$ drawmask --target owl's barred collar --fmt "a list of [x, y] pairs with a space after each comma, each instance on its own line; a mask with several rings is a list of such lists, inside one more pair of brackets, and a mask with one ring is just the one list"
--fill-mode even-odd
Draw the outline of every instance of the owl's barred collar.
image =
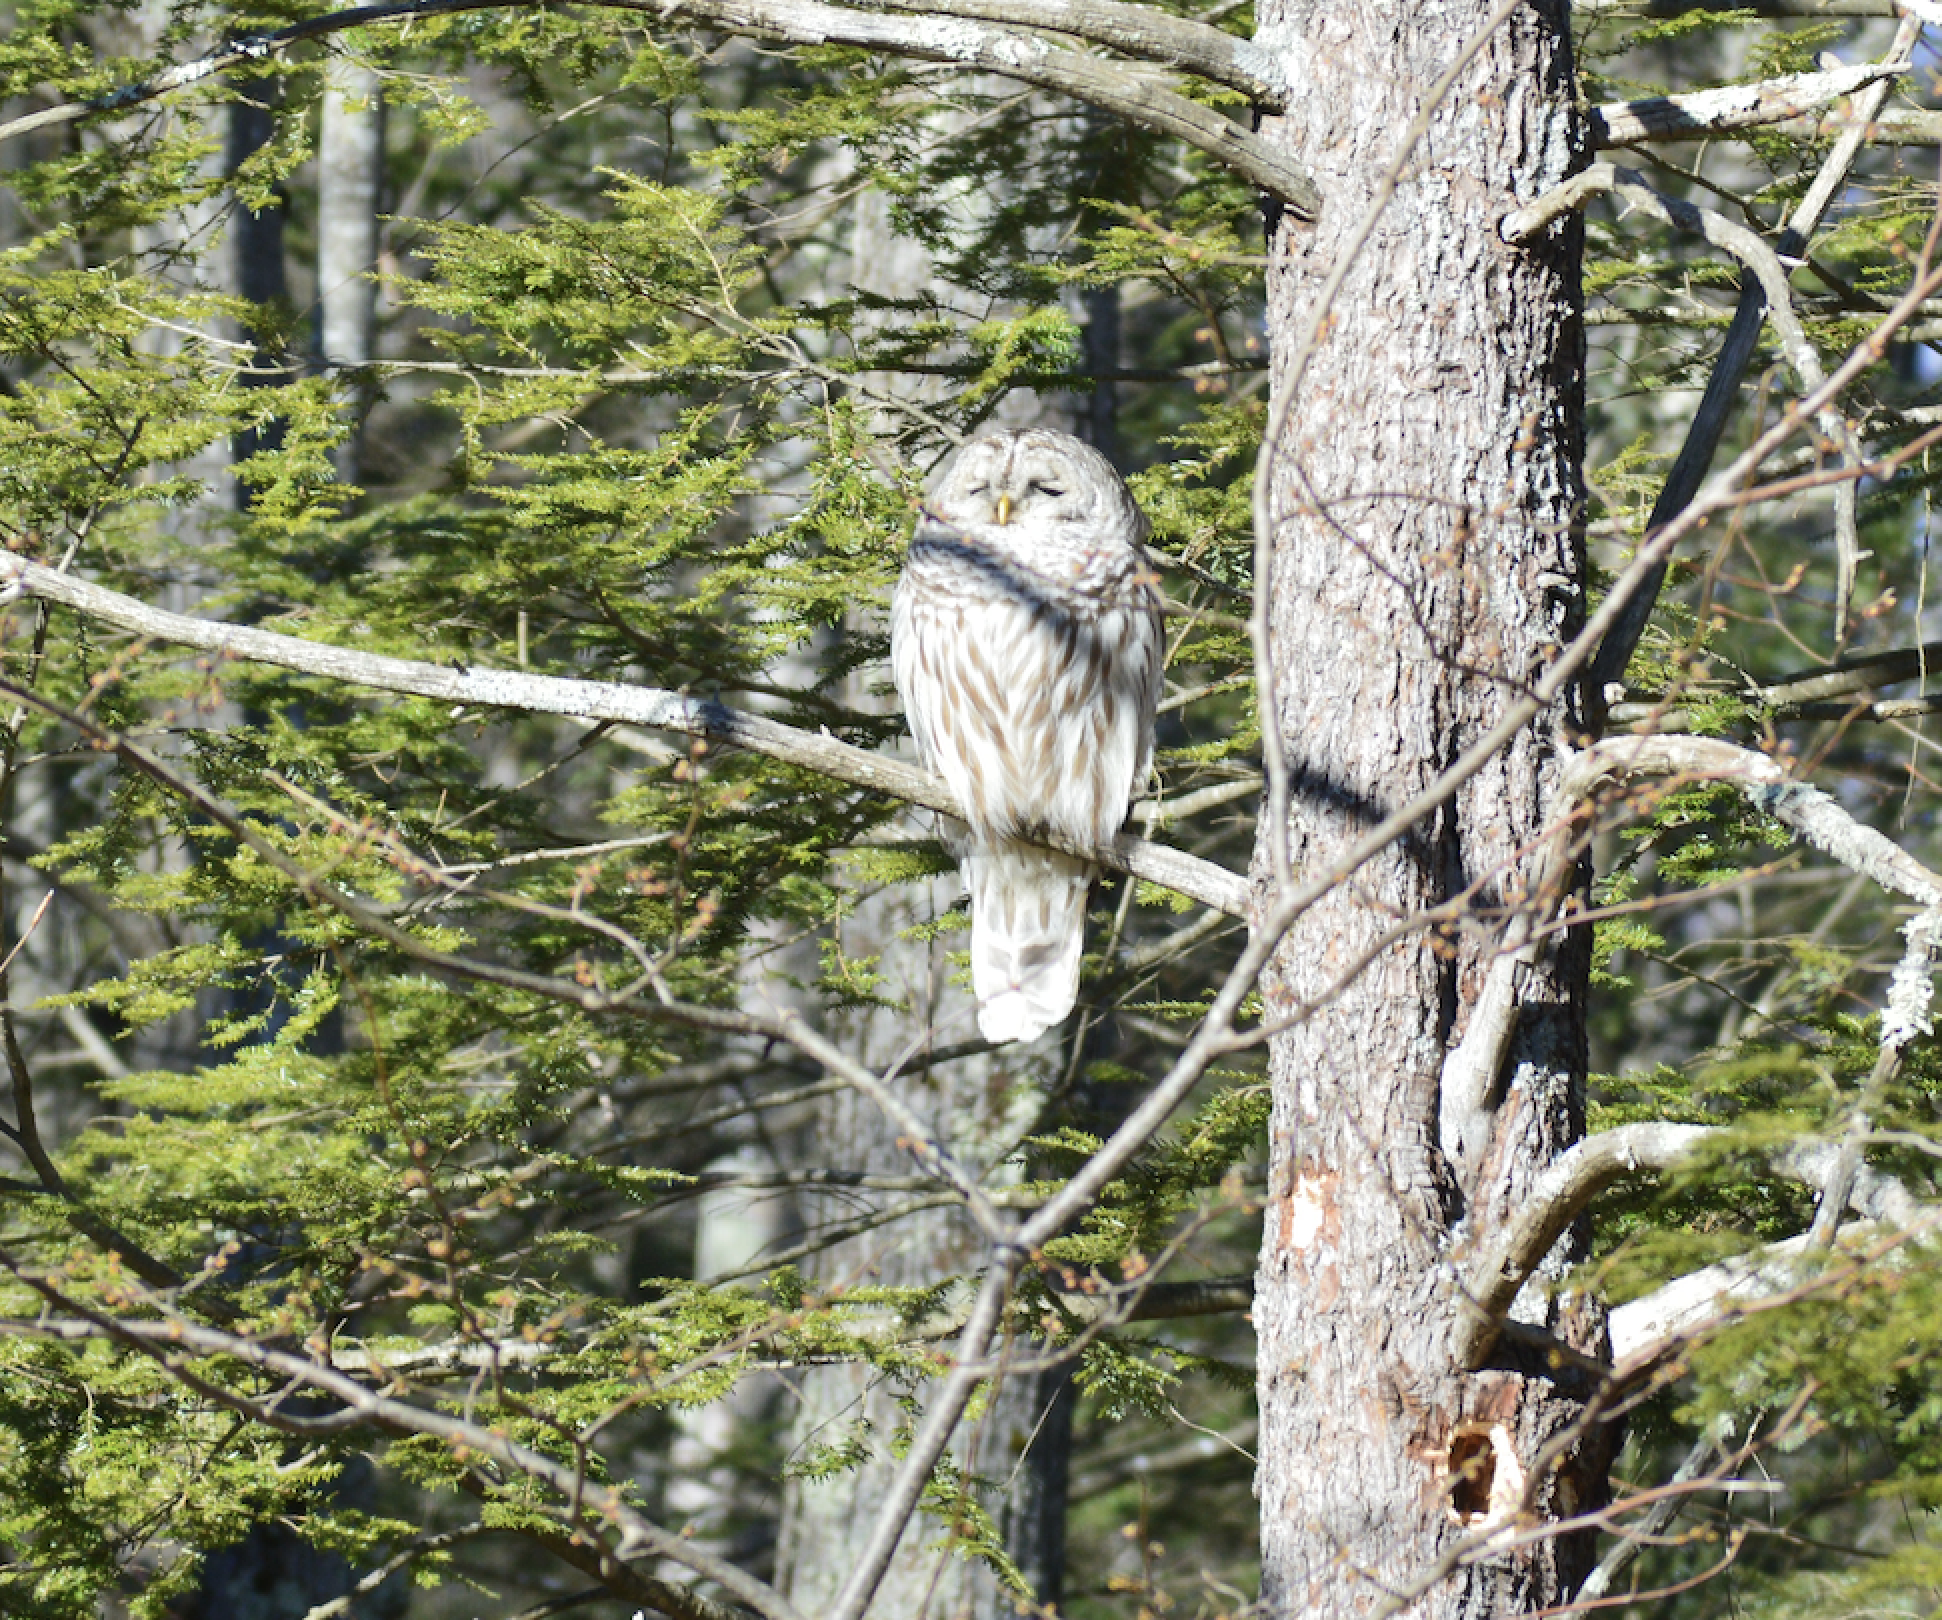
[[1150, 609], [1156, 606], [1155, 571], [1143, 552], [1120, 545], [1034, 545], [1032, 559], [1021, 556], [1016, 526], [954, 521], [925, 506], [907, 552], [906, 568], [924, 573], [964, 573], [1023, 602], [1049, 601], [1068, 610], [1079, 605]]

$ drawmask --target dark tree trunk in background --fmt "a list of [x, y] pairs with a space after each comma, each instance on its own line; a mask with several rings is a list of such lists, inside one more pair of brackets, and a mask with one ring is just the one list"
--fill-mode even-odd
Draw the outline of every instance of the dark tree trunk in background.
[[[1570, 224], [1523, 248], [1501, 241], [1498, 219], [1567, 176], [1581, 155], [1564, 0], [1497, 9], [1478, 0], [1396, 7], [1384, 0], [1263, 0], [1259, 37], [1295, 83], [1290, 113], [1267, 126], [1317, 178], [1325, 205], [1318, 225], [1279, 221], [1270, 232], [1269, 319], [1284, 427], [1272, 447], [1274, 712], [1290, 778], [1288, 837], [1296, 873], [1313, 875], [1437, 778], [1541, 671], [1582, 619], [1580, 241]], [[1297, 922], [1264, 985], [1266, 1019], [1317, 1009], [1273, 1038], [1271, 1179], [1256, 1303], [1265, 1610], [1275, 1616], [1361, 1615], [1420, 1585], [1458, 1542], [1489, 1535], [1500, 1512], [1524, 1532], [1570, 1515], [1601, 1487], [1603, 1458], [1578, 1450], [1545, 1471], [1539, 1453], [1579, 1415], [1583, 1392], [1509, 1370], [1462, 1371], [1453, 1352], [1462, 1259], [1582, 1128], [1586, 956], [1574, 935], [1542, 956], [1529, 979], [1499, 1098], [1466, 1162], [1439, 1142], [1439, 1077], [1446, 1051], [1463, 1035], [1487, 970], [1533, 900], [1571, 713], [1542, 715], [1449, 802]], [[1542, 1536], [1450, 1569], [1409, 1614], [1492, 1617], [1533, 1611], [1568, 1598], [1587, 1565], [1587, 1536]], [[1518, 1313], [1567, 1336], [1597, 1332], [1532, 1293]], [[1464, 920], [1440, 932], [1396, 926], [1467, 892]], [[1412, 145], [1407, 140], [1440, 79], [1486, 34]], [[1396, 186], [1365, 242], [1354, 238], [1391, 172]], [[1267, 820], [1254, 873], [1264, 894], [1273, 884]], [[1323, 315], [1322, 285], [1345, 255], [1353, 263]]]

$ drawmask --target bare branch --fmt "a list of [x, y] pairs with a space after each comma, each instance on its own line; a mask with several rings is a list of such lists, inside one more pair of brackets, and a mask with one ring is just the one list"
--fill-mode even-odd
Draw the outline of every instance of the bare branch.
[[[1147, 14], [1142, 7], [1105, 0], [967, 0], [937, 6], [910, 4], [908, 17], [889, 17], [817, 0], [582, 0], [589, 7], [648, 15], [665, 26], [679, 21], [789, 44], [850, 46], [1004, 76], [1099, 107], [1141, 128], [1184, 141], [1287, 205], [1299, 219], [1315, 218], [1320, 194], [1285, 152], [1245, 127], [1122, 65], [1056, 45], [1021, 28], [1045, 28], [1199, 72], [1251, 95], [1286, 98], [1267, 53], [1209, 26]], [[46, 108], [0, 125], [0, 140], [153, 101], [241, 66], [273, 60], [297, 44], [353, 28], [475, 11], [517, 9], [514, 0], [397, 0], [310, 19], [238, 41], [108, 96]], [[989, 26], [984, 17], [1018, 26]]]
[[[1607, 1321], [1614, 1357], [1621, 1362], [1644, 1363], [1654, 1359], [1668, 1343], [1688, 1336], [1723, 1313], [1783, 1297], [1801, 1289], [1804, 1263], [1821, 1245], [1810, 1231], [1680, 1277], [1647, 1295], [1615, 1308]], [[1873, 1244], [1885, 1250], [1933, 1237], [1942, 1225], [1942, 1212], [1928, 1211], [1906, 1222], [1863, 1219], [1848, 1223], [1837, 1234], [1843, 1247]]]
[[[1755, 350], [1766, 310], [1766, 292], [1757, 277], [1744, 276], [1735, 313], [1699, 406], [1647, 521], [1647, 535], [1679, 515], [1697, 497], [1735, 406], [1740, 383]], [[1840, 193], [1867, 137], [1869, 123], [1885, 104], [1892, 81], [1883, 80], [1858, 92], [1852, 110], [1853, 122], [1833, 145], [1809, 189], [1795, 207], [1776, 244], [1783, 257], [1802, 253], [1836, 195]], [[1590, 687], [1595, 712], [1607, 689], [1621, 681], [1666, 580], [1667, 560], [1660, 561], [1643, 588], [1631, 601], [1592, 666]], [[1905, 18], [1882, 60], [1894, 64], [1910, 58], [1920, 33], [1919, 25]], [[1907, 322], [1920, 306], [1920, 301], [1904, 298], [1885, 329]], [[1833, 393], [1817, 389], [1831, 404]], [[1925, 286], [1932, 278], [1917, 273]]]
[[[941, 780], [912, 767], [832, 738], [731, 709], [719, 703], [665, 690], [396, 659], [255, 629], [170, 613], [17, 556], [0, 556], [0, 602], [26, 597], [59, 603], [133, 634], [372, 689], [410, 694], [448, 702], [630, 724], [702, 738], [793, 764], [948, 815], [958, 814], [957, 803]], [[1246, 880], [1198, 857], [1124, 833], [1098, 847], [1051, 839], [1050, 846], [1174, 890], [1232, 917], [1247, 916]]]
[[[328, 1362], [338, 1370], [388, 1380], [404, 1377], [420, 1380], [488, 1372], [502, 1374], [529, 1370], [585, 1350], [584, 1342], [563, 1336], [545, 1340], [462, 1338], [390, 1351], [332, 1344]], [[1243, 1313], [1252, 1306], [1253, 1278], [1238, 1276], [1173, 1283], [1157, 1282], [1100, 1286], [1096, 1291], [1058, 1290], [1059, 1312], [1078, 1325], [1174, 1320]], [[885, 1348], [911, 1347], [959, 1336], [970, 1318], [972, 1302], [967, 1291], [934, 1306], [916, 1318], [888, 1306], [843, 1306], [834, 1321], [844, 1339]], [[750, 1365], [780, 1368], [802, 1365], [801, 1358], [764, 1358]]]
[[1588, 797], [1602, 781], [1666, 777], [1696, 781], [1715, 780], [1738, 784], [1750, 803], [1782, 820], [1813, 846], [1846, 866], [1930, 909], [1942, 904], [1942, 875], [1928, 869], [1880, 832], [1857, 821], [1824, 792], [1790, 778], [1781, 763], [1754, 750], [1715, 738], [1626, 736], [1605, 739], [1582, 752], [1567, 770], [1566, 787], [1576, 798]]
[[1825, 140], [1839, 137], [1858, 127], [1869, 144], [1877, 146], [1934, 146], [1942, 143], [1942, 113], [1918, 109], [1900, 108], [1881, 112], [1870, 118], [1863, 118], [1858, 112], [1832, 113], [1787, 120], [1773, 127], [1779, 133], [1800, 138]]
[[1482, 1366], [1495, 1344], [1502, 1321], [1525, 1280], [1566, 1229], [1600, 1192], [1628, 1177], [1661, 1172], [1687, 1160], [1702, 1145], [1720, 1134], [1716, 1127], [1647, 1122], [1598, 1133], [1576, 1144], [1545, 1170], [1521, 1205], [1520, 1212], [1466, 1268], [1463, 1280], [1464, 1311], [1458, 1319], [1456, 1356], [1460, 1365], [1472, 1369]]
[[1491, 962], [1482, 988], [1471, 1007], [1463, 1037], [1446, 1055], [1439, 1078], [1439, 1140], [1443, 1151], [1461, 1171], [1478, 1165], [1486, 1150], [1505, 1061], [1517, 1026], [1519, 1006], [1536, 954], [1528, 937], [1533, 930], [1529, 911], [1518, 912], [1520, 940], [1511, 943]]
[[1799, 74], [1681, 95], [1605, 104], [1590, 111], [1591, 137], [1595, 147], [1608, 148], [1642, 142], [1702, 138], [1741, 129], [1770, 125], [1814, 114], [1820, 108], [1880, 80], [1897, 78], [1909, 71], [1908, 63], [1866, 63], [1819, 73]]
[[[1285, 111], [1290, 93], [1286, 78], [1274, 56], [1248, 40], [1211, 26], [1123, 0], [855, 0], [863, 8], [956, 17], [1055, 32], [1114, 49], [1130, 57], [1171, 67], [1237, 90], [1265, 112]], [[1803, 101], [1801, 112], [1813, 104]]]

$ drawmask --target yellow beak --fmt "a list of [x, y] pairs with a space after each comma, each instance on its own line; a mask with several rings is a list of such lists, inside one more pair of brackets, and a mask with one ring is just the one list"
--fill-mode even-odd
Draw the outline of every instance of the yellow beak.
[[997, 499], [995, 507], [995, 513], [996, 523], [1000, 526], [1006, 525], [1012, 512], [1014, 504], [1012, 498], [1009, 494], [1000, 494]]

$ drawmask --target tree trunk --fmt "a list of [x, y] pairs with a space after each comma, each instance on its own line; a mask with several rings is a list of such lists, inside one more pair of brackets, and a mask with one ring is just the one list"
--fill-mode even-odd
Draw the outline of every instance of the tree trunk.
[[[1022, 1167], [1004, 1163], [1041, 1114], [1043, 1057], [1032, 1063], [1013, 1047], [926, 1067], [931, 1050], [976, 1037], [975, 1003], [967, 987], [953, 982], [946, 954], [965, 945], [961, 932], [938, 941], [926, 932], [963, 894], [954, 874], [865, 898], [841, 925], [845, 951], [875, 958], [897, 1012], [850, 1011], [834, 1026], [848, 1048], [881, 1072], [900, 1062], [899, 1092], [955, 1154], [999, 1182], [1017, 1180]], [[1074, 1404], [1069, 1368], [1036, 1366], [1000, 1377], [953, 1452], [953, 1464], [990, 1488], [968, 1487], [955, 1527], [922, 1516], [908, 1528], [870, 1612], [906, 1620], [1003, 1620], [1019, 1611], [1019, 1598], [987, 1563], [939, 1546], [976, 1534], [969, 1514], [988, 1515], [991, 1539], [1041, 1606], [1057, 1604], [1064, 1572], [1065, 1493]], [[829, 1608], [873, 1525], [889, 1476], [887, 1439], [911, 1418], [925, 1391], [897, 1387], [871, 1367], [815, 1368], [796, 1379], [791, 1458], [799, 1469], [815, 1450], [856, 1436], [871, 1441], [872, 1464], [826, 1477], [790, 1479], [783, 1518], [778, 1583], [806, 1615]], [[986, 1261], [985, 1241], [955, 1208], [920, 1211], [833, 1246], [815, 1265], [822, 1285], [931, 1287], [942, 1273], [974, 1274]], [[853, 286], [886, 299], [911, 299], [947, 287], [926, 248], [895, 230], [887, 197], [872, 190], [858, 198], [852, 240]], [[816, 1160], [889, 1175], [909, 1172], [909, 1146], [870, 1103], [846, 1093], [828, 1100], [818, 1120]], [[1004, 426], [1044, 425], [1082, 432], [1085, 400], [1013, 392], [993, 415]], [[808, 1226], [852, 1220], [895, 1198], [852, 1192], [803, 1200]], [[880, 374], [859, 379], [878, 399], [918, 402], [941, 397], [953, 382]], [[1000, 199], [988, 193], [967, 205], [967, 236]], [[894, 443], [902, 425], [887, 405], [877, 425], [882, 440]], [[1057, 227], [1046, 226], [1034, 246], [1048, 251]], [[1039, 1356], [1042, 1344], [1013, 1346], [1021, 1359]], [[1075, 1039], [1076, 1018], [1059, 1033]]]
[[[1273, 223], [1267, 292], [1281, 430], [1270, 447], [1272, 714], [1287, 764], [1287, 842], [1296, 874], [1321, 874], [1376, 823], [1414, 798], [1496, 722], [1582, 621], [1580, 231], [1567, 223], [1525, 248], [1505, 245], [1496, 222], [1570, 173], [1582, 155], [1564, 0], [1498, 8], [1481, 0], [1401, 7], [1364, 0], [1263, 0], [1260, 36], [1295, 84], [1288, 115], [1265, 126], [1317, 177], [1325, 204], [1319, 224]], [[1271, 1178], [1257, 1293], [1264, 1608], [1270, 1615], [1364, 1615], [1406, 1593], [1412, 1614], [1506, 1616], [1565, 1600], [1588, 1565], [1588, 1536], [1543, 1533], [1598, 1492], [1605, 1467], [1597, 1439], [1557, 1460], [1540, 1454], [1580, 1416], [1584, 1395], [1540, 1369], [1463, 1371], [1454, 1350], [1463, 1259], [1583, 1128], [1585, 951], [1570, 934], [1532, 969], [1496, 1096], [1464, 1144], [1439, 1140], [1439, 1077], [1446, 1052], [1462, 1037], [1493, 958], [1557, 904], [1536, 891], [1573, 712], [1546, 711], [1438, 809], [1297, 921], [1263, 985], [1267, 1024], [1304, 1015], [1273, 1036]], [[1527, 1297], [1517, 1314], [1580, 1343], [1598, 1331], [1560, 1302]], [[1274, 883], [1273, 818], [1265, 818], [1254, 874], [1265, 903]], [[1461, 917], [1425, 928], [1425, 912], [1463, 896]], [[1395, 185], [1365, 241], [1358, 233], [1391, 176]], [[1438, 100], [1435, 86], [1476, 45]]]
[[[374, 69], [340, 57], [329, 64], [320, 118], [317, 166], [319, 347], [327, 369], [368, 367], [376, 358], [376, 272], [380, 246], [380, 208], [384, 161], [384, 110], [381, 79]], [[368, 378], [357, 378], [352, 393], [356, 416], [355, 426], [335, 457], [339, 477], [354, 483], [359, 475], [360, 441], [372, 394]]]

